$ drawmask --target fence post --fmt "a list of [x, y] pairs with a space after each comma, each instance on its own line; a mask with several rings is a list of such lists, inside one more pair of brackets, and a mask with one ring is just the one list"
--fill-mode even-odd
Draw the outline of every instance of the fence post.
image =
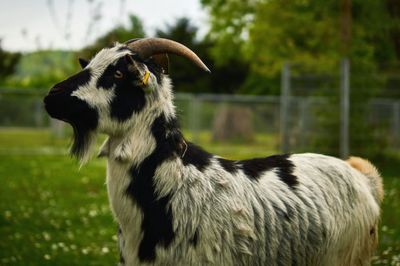
[[281, 86], [280, 109], [280, 128], [281, 134], [280, 138], [281, 146], [281, 151], [284, 153], [288, 153], [290, 148], [289, 145], [289, 135], [288, 128], [289, 130], [288, 122], [289, 114], [290, 92], [290, 66], [288, 62], [283, 65], [281, 76]]
[[299, 105], [300, 111], [299, 109], [300, 118], [299, 116], [300, 124], [300, 142], [300, 146], [303, 150], [306, 147], [308, 134], [308, 121], [309, 111], [308, 113], [309, 105], [308, 98], [304, 97], [302, 97], [299, 101], [300, 107]]
[[341, 60], [340, 75], [340, 154], [341, 158], [346, 159], [349, 155], [349, 116], [350, 100], [349, 102], [350, 94], [349, 96], [350, 88], [350, 63], [347, 57]]

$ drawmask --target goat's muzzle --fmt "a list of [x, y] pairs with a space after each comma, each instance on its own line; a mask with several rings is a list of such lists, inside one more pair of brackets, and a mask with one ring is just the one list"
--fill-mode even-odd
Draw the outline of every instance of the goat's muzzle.
[[67, 120], [65, 118], [67, 114], [66, 110], [68, 105], [69, 100], [68, 89], [62, 86], [55, 85], [57, 86], [52, 87], [48, 93], [44, 98], [43, 100], [44, 104], [44, 107], [48, 114], [53, 118], [54, 118], [65, 121]]

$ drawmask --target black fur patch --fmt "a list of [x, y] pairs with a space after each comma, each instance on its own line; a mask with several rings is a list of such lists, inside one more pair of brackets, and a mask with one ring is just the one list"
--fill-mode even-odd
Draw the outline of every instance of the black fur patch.
[[289, 155], [275, 155], [270, 157], [262, 158], [258, 158], [247, 160], [239, 161], [237, 165], [241, 165], [245, 175], [252, 179], [257, 180], [261, 175], [265, 171], [270, 170], [276, 168], [278, 171], [278, 175], [282, 182], [286, 183], [289, 187], [293, 189], [298, 183], [297, 177], [292, 174], [294, 165], [289, 159]]
[[190, 241], [189, 242], [192, 246], [197, 247], [198, 243], [199, 233], [198, 235], [198, 230], [196, 230], [192, 238], [188, 240]]
[[210, 163], [210, 160], [212, 156], [211, 154], [205, 151], [201, 148], [191, 143], [188, 143], [186, 152], [183, 158], [182, 159], [184, 165], [186, 166], [190, 164], [194, 165], [199, 171], [203, 171]]
[[[131, 117], [134, 112], [138, 113], [143, 109], [146, 103], [144, 89], [139, 85], [139, 81], [142, 77], [138, 76], [139, 71], [133, 71], [128, 68], [131, 62], [124, 57], [120, 57], [115, 64], [110, 64], [99, 78], [96, 84], [98, 88], [108, 89], [115, 88], [115, 96], [111, 104], [111, 117], [118, 119], [119, 121], [123, 121]], [[135, 60], [142, 64], [146, 64], [147, 68], [156, 76], [158, 84], [161, 82], [161, 69], [153, 62], [151, 58], [144, 61], [134, 53], [130, 56]], [[122, 72], [122, 78], [116, 78], [115, 75], [116, 71]], [[120, 48], [124, 50], [128, 48]]]
[[59, 83], [54, 86], [44, 100], [46, 110], [50, 115], [52, 117], [69, 123], [73, 126], [74, 132], [73, 144], [70, 151], [72, 155], [80, 158], [83, 154], [87, 147], [90, 132], [96, 128], [98, 123], [98, 114], [96, 110], [91, 107], [85, 102], [76, 97], [70, 95], [80, 87], [88, 83], [91, 78], [91, 73], [89, 69], [86, 69]]
[[140, 87], [131, 85], [117, 87], [115, 91], [115, 97], [111, 103], [111, 117], [118, 119], [119, 121], [123, 121], [131, 117], [134, 112], [138, 113], [143, 109], [146, 103], [144, 91]]
[[266, 160], [266, 158], [253, 158], [255, 159], [244, 160], [239, 163], [243, 166], [242, 167], [245, 175], [250, 178], [253, 179], [258, 179], [262, 172], [272, 168], [270, 164]]
[[117, 69], [114, 65], [111, 64], [107, 66], [102, 75], [98, 78], [96, 85], [97, 88], [110, 89], [113, 87], [115, 80], [114, 74]]
[[119, 226], [118, 228], [118, 235], [119, 245], [119, 249], [120, 261], [119, 259], [120, 264], [124, 265], [125, 263], [125, 259], [122, 253], [122, 249], [123, 249], [125, 244], [123, 239], [122, 232], [121, 228]]
[[222, 158], [217, 158], [217, 159], [219, 163], [225, 170], [226, 171], [232, 174], [236, 172], [237, 170], [237, 169], [235, 161], [229, 160]]
[[98, 115], [97, 111], [93, 109], [85, 102], [78, 100], [77, 99], [77, 103], [71, 106], [71, 108], [76, 108], [76, 110], [81, 110], [76, 117], [70, 118], [69, 123], [72, 125], [74, 133], [73, 136], [73, 143], [71, 147], [70, 154], [78, 158], [81, 158], [88, 147], [89, 143], [90, 132], [97, 128], [98, 122]]
[[153, 73], [156, 78], [158, 84], [161, 84], [161, 78], [162, 70], [160, 66], [156, 64], [152, 58], [151, 57], [147, 59], [143, 60], [138, 54], [135, 53], [131, 55], [134, 59], [135, 60], [143, 64], [145, 64], [150, 72]]
[[166, 121], [165, 116], [161, 116], [154, 121], [151, 131], [156, 141], [156, 148], [138, 167], [132, 167], [130, 171], [132, 178], [127, 190], [128, 195], [133, 198], [143, 212], [143, 220], [141, 226], [143, 233], [143, 237], [140, 244], [138, 256], [140, 260], [150, 262], [154, 261], [156, 257], [155, 248], [160, 245], [164, 247], [168, 247], [174, 239], [175, 235], [173, 231], [172, 220], [172, 211], [167, 207], [170, 200], [171, 195], [167, 195], [161, 198], [158, 197], [154, 187], [153, 179], [156, 168], [163, 162], [171, 158], [180, 151], [179, 142], [183, 137], [176, 125], [176, 121]]
[[59, 83], [56, 84], [50, 92], [51, 93], [54, 88], [61, 88], [71, 93], [71, 92], [75, 90], [79, 87], [86, 84], [90, 82], [91, 77], [91, 73], [89, 69], [85, 69], [80, 72]]
[[[115, 88], [115, 96], [111, 103], [111, 110], [110, 114], [112, 118], [123, 121], [131, 117], [134, 112], [138, 113], [143, 109], [146, 103], [145, 94], [142, 87], [137, 85], [140, 77], [137, 76], [138, 72], [134, 72], [130, 71], [128, 66], [129, 64], [124, 56], [114, 64], [110, 64], [99, 78], [96, 84], [98, 88], [108, 89]], [[122, 72], [122, 78], [116, 78], [115, 75], [116, 71]]]
[[158, 84], [161, 84], [161, 80], [162, 68], [154, 62], [152, 58], [150, 58], [145, 61], [144, 62], [148, 68], [154, 75], [156, 78]]
[[79, 60], [79, 63], [82, 69], [84, 69], [89, 63], [89, 61], [85, 59], [81, 58], [77, 59]]

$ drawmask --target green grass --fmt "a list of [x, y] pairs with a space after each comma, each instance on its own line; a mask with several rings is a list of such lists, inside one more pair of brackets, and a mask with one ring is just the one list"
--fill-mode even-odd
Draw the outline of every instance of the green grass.
[[0, 128], [0, 150], [3, 154], [11, 150], [23, 150], [21, 151], [30, 150], [41, 149], [45, 148], [58, 149], [58, 150], [66, 148], [69, 142], [68, 138], [57, 138], [52, 135], [50, 131], [37, 129], [22, 130], [19, 128]]
[[[49, 132], [42, 130], [0, 129], [0, 265], [115, 265], [117, 261], [116, 226], [109, 209], [105, 184], [105, 159], [94, 159], [80, 170], [77, 162], [66, 154], [69, 140], [65, 138], [59, 139], [52, 137]], [[400, 261], [400, 160], [383, 163], [379, 166], [384, 177], [386, 196], [383, 206], [383, 212], [380, 233], [380, 245], [374, 260], [374, 265], [399, 265]], [[213, 143], [208, 133], [204, 132], [198, 136], [199, 143], [210, 151], [225, 157], [236, 159], [269, 155], [276, 151], [276, 140], [270, 136], [257, 136], [255, 141], [249, 144], [233, 143]]]
[[109, 210], [104, 182], [104, 161], [94, 161], [79, 171], [76, 163], [66, 156], [54, 155], [28, 156], [20, 155], [1, 156], [0, 176], [1, 180], [0, 193], [0, 234], [2, 241], [0, 241], [0, 264], [25, 265], [108, 265], [115, 264], [117, 251], [115, 238], [116, 228]]

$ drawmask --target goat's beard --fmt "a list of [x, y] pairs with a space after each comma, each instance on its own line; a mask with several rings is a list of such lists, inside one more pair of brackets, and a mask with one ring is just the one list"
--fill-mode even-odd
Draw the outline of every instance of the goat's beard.
[[77, 158], [80, 162], [81, 166], [87, 162], [90, 159], [92, 152], [93, 147], [96, 141], [96, 135], [95, 130], [91, 130], [84, 127], [80, 127], [76, 125], [72, 124], [73, 130], [73, 141], [70, 149], [70, 153], [72, 156]]

